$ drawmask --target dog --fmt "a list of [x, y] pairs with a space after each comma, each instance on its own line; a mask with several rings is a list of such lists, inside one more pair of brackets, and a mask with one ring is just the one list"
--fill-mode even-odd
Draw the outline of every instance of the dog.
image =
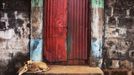
[[45, 72], [49, 70], [49, 69], [46, 63], [37, 61], [33, 61], [29, 60], [30, 61], [26, 61], [28, 62], [22, 67], [18, 70], [18, 75], [22, 75], [24, 73], [29, 71], [30, 72]]

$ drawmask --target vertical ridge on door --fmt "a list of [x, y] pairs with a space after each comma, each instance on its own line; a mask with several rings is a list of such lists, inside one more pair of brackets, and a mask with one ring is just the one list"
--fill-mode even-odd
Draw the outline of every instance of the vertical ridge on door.
[[49, 13], [45, 16], [47, 21], [46, 20], [45, 28], [44, 28], [46, 36], [43, 38], [46, 39], [45, 42], [45, 46], [44, 50], [45, 49], [44, 53], [45, 57], [48, 61], [53, 62], [66, 61], [67, 59], [66, 60], [67, 55], [66, 50], [66, 31], [67, 33], [66, 25], [67, 27], [66, 23], [67, 19], [66, 17], [67, 15], [66, 11], [67, 13], [67, 6], [66, 2], [67, 4], [66, 0], [48, 0], [44, 1], [47, 2], [45, 6], [48, 7], [44, 10], [46, 10], [45, 13]]
[[87, 30], [88, 26], [87, 23], [88, 25], [87, 20], [88, 20], [86, 16], [88, 16], [87, 10], [89, 9], [87, 7], [89, 6], [85, 3], [89, 1], [88, 0], [68, 0], [68, 25], [69, 33], [68, 37], [71, 39], [67, 40], [72, 42], [68, 44], [71, 44], [69, 53], [68, 60], [71, 62], [69, 63], [80, 64], [82, 60], [83, 63], [86, 59], [87, 60], [88, 57], [87, 56], [88, 49], [87, 48], [87, 38], [88, 40], [87, 35], [88, 35]]

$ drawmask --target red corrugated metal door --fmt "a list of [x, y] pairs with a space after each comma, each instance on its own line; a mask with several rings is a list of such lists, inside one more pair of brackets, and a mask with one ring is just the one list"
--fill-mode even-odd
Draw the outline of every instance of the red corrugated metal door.
[[44, 32], [45, 30], [44, 34], [45, 32], [44, 37], [44, 42], [45, 42], [44, 46], [45, 52], [44, 50], [45, 57], [48, 61], [53, 62], [65, 61], [67, 60], [66, 57], [67, 56], [66, 49], [66, 38], [67, 28], [66, 30], [67, 26], [67, 0], [45, 0], [45, 18], [44, 16], [45, 23]]
[[88, 58], [88, 51], [89, 53], [87, 46], [91, 46], [89, 45], [88, 44], [88, 36], [86, 35], [89, 35], [88, 32], [87, 33], [89, 27], [88, 22], [88, 0], [68, 0], [68, 57], [69, 63], [74, 64], [84, 64], [85, 62]]
[[87, 61], [89, 52], [87, 47], [91, 45], [88, 45], [88, 32], [87, 32], [90, 25], [88, 25], [88, 0], [45, 0], [45, 16], [44, 21], [45, 19], [45, 25], [44, 30], [45, 32], [44, 37], [45, 35], [44, 40], [45, 44], [44, 45], [45, 49], [44, 54], [46, 59], [51, 62], [64, 61], [68, 61], [68, 64], [85, 64], [85, 61], [86, 59]]

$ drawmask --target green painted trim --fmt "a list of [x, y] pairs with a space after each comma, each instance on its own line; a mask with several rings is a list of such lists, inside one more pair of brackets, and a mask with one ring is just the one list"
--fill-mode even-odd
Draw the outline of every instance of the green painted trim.
[[31, 0], [31, 6], [34, 7], [43, 7], [43, 0]]
[[92, 9], [93, 8], [104, 8], [104, 0], [91, 0]]
[[71, 49], [71, 42], [72, 44], [71, 39], [71, 34], [69, 30], [67, 34], [67, 40], [66, 38], [67, 44], [67, 62], [69, 61], [68, 58], [69, 60]]

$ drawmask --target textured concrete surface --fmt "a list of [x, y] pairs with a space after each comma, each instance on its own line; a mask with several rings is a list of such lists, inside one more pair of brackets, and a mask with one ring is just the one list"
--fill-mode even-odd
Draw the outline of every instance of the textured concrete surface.
[[134, 36], [134, 15], [133, 11], [134, 7], [134, 1], [132, 0], [105, 0], [105, 29], [104, 44], [103, 55], [104, 53], [103, 67], [108, 68], [125, 68], [129, 69], [133, 68], [133, 63], [134, 65], [133, 59], [134, 61], [134, 40], [133, 42]]
[[42, 75], [103, 75], [103, 74], [102, 70], [98, 67], [94, 67], [84, 66], [69, 66], [55, 65], [51, 65], [49, 66], [50, 70], [49, 71], [42, 73], [30, 73], [30, 72], [26, 74], [23, 75], [27, 75], [34, 74], [39, 75], [37, 74]]
[[17, 68], [19, 68], [28, 57], [27, 53], [28, 53], [29, 38], [30, 32], [30, 0], [29, 1], [25, 0], [0, 0], [0, 75], [15, 75], [15, 72]]
[[92, 5], [91, 8], [91, 44], [90, 59], [90, 63], [91, 61], [90, 66], [97, 66], [101, 67], [102, 65], [102, 59], [103, 61], [102, 52], [103, 51], [102, 48], [103, 41], [102, 38], [103, 40], [103, 35], [104, 21], [104, 0], [91, 0]]

